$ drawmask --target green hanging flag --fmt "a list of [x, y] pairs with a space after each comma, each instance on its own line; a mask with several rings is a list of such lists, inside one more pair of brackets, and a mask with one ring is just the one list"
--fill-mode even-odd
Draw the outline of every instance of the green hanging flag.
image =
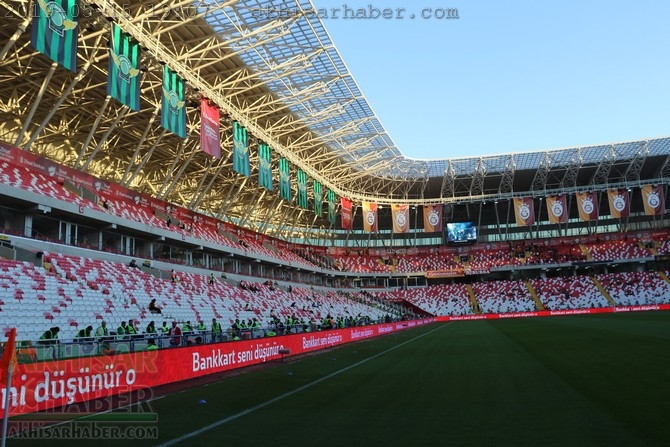
[[77, 0], [35, 0], [32, 11], [31, 45], [37, 50], [70, 71], [76, 72], [76, 65], [78, 45], [78, 16], [80, 12]]
[[163, 82], [162, 107], [161, 123], [164, 128], [182, 138], [186, 138], [186, 119], [185, 96], [185, 81], [175, 72], [168, 67], [164, 65]]
[[110, 42], [110, 55], [108, 69], [108, 76], [107, 93], [118, 101], [136, 111], [140, 111], [140, 82], [141, 78], [140, 65], [140, 48], [139, 43], [114, 23], [112, 26], [112, 36]]

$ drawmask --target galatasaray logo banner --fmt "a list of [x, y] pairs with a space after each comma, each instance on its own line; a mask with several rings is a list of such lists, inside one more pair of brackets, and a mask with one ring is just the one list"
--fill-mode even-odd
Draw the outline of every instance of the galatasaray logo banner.
[[348, 230], [352, 230], [352, 205], [351, 200], [343, 197], [341, 199], [341, 222], [342, 228]]
[[519, 226], [531, 226], [534, 222], [534, 214], [533, 197], [526, 197], [524, 198], [514, 198], [514, 207], [515, 211], [516, 223]]
[[566, 223], [568, 219], [568, 216], [566, 204], [566, 199], [564, 195], [558, 196], [549, 196], [546, 198], [546, 202], [549, 218], [550, 223], [554, 224], [557, 223]]
[[201, 117], [200, 140], [202, 151], [216, 158], [221, 158], [220, 145], [220, 134], [219, 111], [217, 107], [209, 104], [208, 99], [201, 99]]
[[404, 204], [402, 205], [397, 205], [393, 204], [395, 205], [391, 205], [392, 210], [393, 228], [393, 233], [405, 233], [409, 232], [409, 205]]
[[442, 232], [442, 204], [436, 204], [434, 205], [423, 205], [424, 232]]
[[665, 202], [664, 198], [663, 187], [659, 185], [656, 186], [652, 185], [646, 185], [641, 188], [644, 207], [646, 215], [663, 215], [665, 212]]
[[579, 215], [580, 221], [590, 221], [598, 219], [598, 204], [597, 197], [595, 192], [577, 192], [576, 195], [577, 204]]
[[626, 189], [608, 189], [608, 196], [610, 209], [610, 213], [613, 218], [627, 218], [630, 213], [630, 209], [629, 194]]
[[362, 202], [363, 213], [363, 217], [364, 231], [369, 232], [378, 232], [377, 219], [377, 204], [369, 202]]

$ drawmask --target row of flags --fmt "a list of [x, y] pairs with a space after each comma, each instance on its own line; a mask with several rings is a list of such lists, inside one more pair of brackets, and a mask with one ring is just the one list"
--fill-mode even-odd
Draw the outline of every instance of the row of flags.
[[[443, 223], [443, 204], [423, 205], [423, 212], [424, 232], [441, 232]], [[392, 216], [393, 233], [408, 233], [410, 229], [410, 209], [408, 204], [391, 204]], [[378, 232], [378, 203], [362, 201], [363, 225], [364, 232]], [[343, 197], [341, 199], [341, 225], [343, 229], [349, 230], [353, 230], [353, 204], [351, 200]]]
[[[649, 216], [659, 216], [665, 213], [664, 191], [662, 185], [646, 185], [641, 187], [641, 191], [645, 214]], [[596, 192], [576, 192], [575, 195], [580, 221], [596, 221], [599, 216], [598, 197]], [[610, 215], [614, 218], [627, 218], [630, 214], [630, 192], [626, 189], [608, 189], [607, 194], [610, 211]], [[568, 207], [566, 201], [567, 195], [546, 196], [545, 202], [550, 223], [555, 224], [568, 222]], [[529, 226], [535, 224], [535, 210], [533, 197], [513, 198], [516, 224], [520, 226]], [[423, 205], [423, 212], [424, 232], [441, 232], [443, 224], [442, 204], [437, 204]], [[404, 205], [391, 204], [392, 228], [393, 233], [408, 233], [410, 228], [409, 223], [409, 205]], [[367, 232], [378, 232], [378, 204], [371, 202], [362, 202], [363, 224], [363, 230]], [[346, 198], [341, 198], [341, 224], [343, 229], [353, 230], [353, 206], [352, 201]]]
[[[659, 216], [665, 214], [665, 203], [663, 187], [659, 185], [646, 185], [641, 187], [641, 192], [645, 214], [649, 216]], [[608, 189], [607, 192], [610, 214], [613, 218], [627, 218], [630, 214], [630, 193], [628, 189]], [[580, 221], [590, 221], [597, 220], [599, 216], [598, 198], [596, 192], [576, 192], [575, 197]], [[566, 205], [566, 195], [546, 196], [546, 204], [549, 222], [553, 224], [567, 223], [568, 219], [568, 209]], [[528, 226], [535, 223], [534, 203], [532, 196], [523, 198], [514, 198], [514, 205], [516, 224], [520, 226]]]
[[[78, 31], [78, 0], [37, 0], [34, 4], [31, 43], [37, 50], [70, 71], [76, 72]], [[110, 39], [107, 92], [111, 97], [135, 111], [140, 111], [140, 103], [142, 70], [140, 65], [141, 49], [137, 41], [116, 24], [112, 24]], [[186, 115], [185, 80], [167, 65], [163, 65], [162, 84], [161, 126], [182, 138], [187, 138]], [[220, 112], [218, 106], [204, 97], [200, 102], [201, 121], [200, 126], [200, 142], [202, 151], [214, 157], [221, 158], [221, 143]], [[233, 124], [233, 171], [246, 177], [250, 176], [249, 134], [246, 128], [235, 120]], [[273, 191], [272, 160], [272, 151], [269, 145], [261, 142], [258, 146], [258, 178], [260, 186]], [[292, 199], [290, 162], [282, 157], [279, 161], [279, 172], [280, 196], [288, 201]], [[297, 168], [297, 201], [300, 208], [309, 209], [307, 173]], [[321, 183], [313, 179], [313, 211], [321, 217], [323, 210], [324, 191]], [[328, 191], [326, 195], [328, 202], [328, 220], [333, 225], [336, 220], [336, 199], [334, 191]]]
[[[77, 72], [77, 59], [80, 9], [78, 0], [37, 0], [33, 3], [32, 14], [31, 45], [38, 51], [71, 72]], [[140, 64], [141, 52], [140, 43], [114, 23], [112, 24], [110, 40], [107, 93], [118, 101], [135, 111], [140, 111], [140, 89], [142, 73]], [[162, 75], [162, 92], [161, 123], [164, 128], [182, 138], [186, 138], [185, 79], [165, 64]], [[215, 136], [216, 127], [213, 123], [218, 124], [218, 109], [215, 117], [213, 111], [202, 104], [206, 119], [202, 120], [206, 131], [201, 134], [205, 140], [206, 152], [217, 153], [218, 149], [208, 145]]]

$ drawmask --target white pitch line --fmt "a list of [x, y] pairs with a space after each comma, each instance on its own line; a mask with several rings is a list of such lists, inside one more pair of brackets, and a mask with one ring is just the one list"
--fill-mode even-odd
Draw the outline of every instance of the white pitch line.
[[439, 327], [404, 342], [349, 366], [329, 374], [323, 377], [290, 391], [257, 405], [212, 423], [199, 429], [158, 445], [158, 447], [168, 447], [206, 432], [212, 429], [232, 421], [284, 399], [347, 371], [394, 350], [442, 328], [447, 325], [443, 325]]

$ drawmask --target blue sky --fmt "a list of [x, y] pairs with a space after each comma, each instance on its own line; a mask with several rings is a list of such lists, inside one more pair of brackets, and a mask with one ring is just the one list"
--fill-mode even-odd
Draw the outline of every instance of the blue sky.
[[[328, 18], [322, 21], [369, 103], [400, 150], [407, 156], [415, 158], [448, 158], [582, 146], [670, 135], [670, 2], [643, 0], [635, 2], [611, 1], [540, 1], [424, 0], [420, 2], [389, 0], [350, 1], [312, 0], [316, 8], [400, 8], [407, 9], [402, 19], [351, 20]], [[423, 8], [458, 8], [459, 20], [421, 19]]]

